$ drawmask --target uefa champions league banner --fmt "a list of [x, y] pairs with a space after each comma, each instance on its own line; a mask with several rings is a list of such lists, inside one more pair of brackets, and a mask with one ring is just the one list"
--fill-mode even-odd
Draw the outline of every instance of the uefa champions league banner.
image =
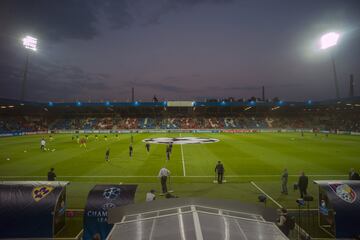
[[64, 227], [65, 223], [66, 197], [66, 186], [69, 182], [52, 182], [12, 181], [0, 182], [0, 238], [52, 238], [58, 231]]
[[89, 193], [86, 206], [84, 213], [84, 231], [83, 238], [84, 240], [101, 239], [105, 239], [111, 230], [113, 224], [107, 224], [108, 210], [111, 208], [123, 206], [134, 202], [135, 193], [138, 185], [96, 185]]

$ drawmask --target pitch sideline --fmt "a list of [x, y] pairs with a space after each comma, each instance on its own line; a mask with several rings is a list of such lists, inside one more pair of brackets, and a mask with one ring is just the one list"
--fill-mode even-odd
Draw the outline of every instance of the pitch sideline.
[[[128, 176], [124, 175], [93, 175], [72, 175], [74, 176], [68, 175], [62, 175], [64, 176], [59, 176], [57, 177], [64, 178], [156, 178], [159, 176], [153, 175], [153, 176], [129, 175]], [[279, 175], [228, 175], [230, 176], [226, 176], [226, 178], [248, 178], [252, 177], [256, 178], [277, 177], [281, 176]], [[44, 175], [42, 176], [0, 176], [0, 178], [42, 178], [47, 177]], [[187, 175], [189, 176], [171, 176], [174, 178], [214, 178], [214, 176], [212, 175], [198, 176], [191, 176]], [[306, 176], [313, 177], [346, 177], [349, 175], [308, 175]], [[288, 175], [291, 177], [298, 177], [298, 175]]]

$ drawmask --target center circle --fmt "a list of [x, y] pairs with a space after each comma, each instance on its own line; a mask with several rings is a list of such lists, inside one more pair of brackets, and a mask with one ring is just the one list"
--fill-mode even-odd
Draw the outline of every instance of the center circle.
[[162, 138], [149, 138], [141, 140], [145, 143], [158, 144], [171, 144], [169, 143], [176, 144], [203, 144], [219, 142], [219, 140], [214, 138], [209, 138], [189, 137], [183, 137], [169, 138], [166, 137]]

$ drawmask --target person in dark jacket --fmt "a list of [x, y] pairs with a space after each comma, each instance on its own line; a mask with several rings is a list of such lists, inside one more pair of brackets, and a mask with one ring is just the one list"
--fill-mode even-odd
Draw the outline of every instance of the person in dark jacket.
[[222, 184], [223, 180], [224, 171], [224, 167], [222, 163], [220, 162], [222, 161], [218, 161], [218, 162], [215, 168], [215, 173], [217, 173], [217, 180], [219, 184]]
[[48, 182], [49, 181], [55, 181], [56, 179], [56, 175], [54, 171], [54, 168], [51, 168], [47, 175]]
[[288, 222], [289, 221], [288, 218], [289, 218], [287, 210], [284, 208], [278, 210], [279, 215], [278, 222], [277, 220], [276, 224], [283, 233], [287, 236], [289, 236], [290, 230]]
[[300, 193], [300, 197], [302, 198], [307, 195], [308, 182], [308, 178], [303, 171], [302, 171], [298, 181], [298, 186]]
[[288, 193], [287, 182], [288, 184], [288, 170], [285, 168], [281, 176], [282, 189], [281, 193], [287, 195]]

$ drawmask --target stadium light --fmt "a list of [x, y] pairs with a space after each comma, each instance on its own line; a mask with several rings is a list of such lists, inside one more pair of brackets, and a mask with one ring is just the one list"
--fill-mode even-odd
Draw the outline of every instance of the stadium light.
[[[324, 34], [320, 39], [320, 44], [321, 44], [320, 48], [323, 50], [333, 47], [337, 44], [340, 37], [340, 34], [335, 32], [331, 32]], [[340, 98], [338, 83], [336, 69], [334, 58], [330, 50], [330, 57], [332, 62], [334, 78], [334, 81], [336, 93], [336, 98]]]
[[[26, 37], [22, 39], [23, 45], [25, 48], [33, 51], [37, 51], [37, 45], [38, 39], [30, 36], [26, 36]], [[26, 58], [24, 74], [22, 85], [21, 100], [21, 101], [25, 100], [26, 86], [27, 75], [28, 71], [29, 57], [29, 51], [27, 51], [26, 54]]]
[[335, 32], [331, 32], [326, 34], [325, 34], [321, 37], [320, 41], [321, 45], [321, 49], [326, 49], [332, 47], [336, 45], [339, 39], [340, 35], [340, 34]]
[[35, 38], [30, 36], [26, 36], [26, 37], [22, 39], [24, 47], [31, 50], [36, 51], [37, 51], [37, 40], [38, 42], [37, 38]]

